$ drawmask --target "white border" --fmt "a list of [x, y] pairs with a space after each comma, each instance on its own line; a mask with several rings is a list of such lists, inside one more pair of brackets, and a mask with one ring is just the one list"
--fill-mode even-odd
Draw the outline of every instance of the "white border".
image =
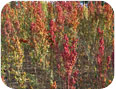
[[[78, 1], [76, 0], [0, 0], [0, 46], [1, 44], [1, 11], [5, 4], [11, 1]], [[104, 1], [111, 5], [112, 9], [113, 7], [114, 13], [114, 20], [115, 18], [114, 22], [114, 24], [116, 20], [115, 16], [116, 12], [116, 7], [115, 3], [116, 5], [116, 0], [77, 0], [80, 1]], [[116, 69], [113, 70], [115, 70], [114, 73], [114, 77], [113, 81], [110, 85], [103, 89], [108, 90], [110, 89], [115, 90], [116, 88], [116, 74], [115, 76]], [[1, 58], [0, 60], [0, 90], [10, 90], [12, 89], [8, 87], [2, 82], [1, 77]], [[114, 29], [114, 35], [115, 33], [114, 38], [115, 38], [114, 41], [114, 45], [116, 41], [116, 39], [115, 35], [116, 35], [116, 31]], [[115, 59], [116, 61], [116, 56], [114, 55], [115, 60], [114, 61], [114, 65], [115, 63], [114, 67], [116, 68], [115, 64], [116, 65]], [[0, 58], [1, 56], [1, 45], [0, 47]], [[116, 45], [115, 45], [114, 49], [116, 52], [116, 47], [115, 49], [116, 46]], [[86, 90], [84, 89], [78, 89], [81, 90]], [[116, 27], [116, 24], [113, 25], [115, 25], [114, 28]], [[27, 89], [22, 89], [25, 90]], [[98, 89], [93, 89], [96, 90]], [[21, 90], [20, 88], [19, 90]], [[29, 90], [31, 90], [30, 88]]]

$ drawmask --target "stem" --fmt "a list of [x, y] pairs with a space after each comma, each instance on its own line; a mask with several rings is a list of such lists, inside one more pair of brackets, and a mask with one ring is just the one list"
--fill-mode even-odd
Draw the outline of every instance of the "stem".
[[65, 81], [64, 89], [66, 89], [66, 78]]
[[53, 50], [52, 48], [51, 56], [50, 61], [51, 59], [51, 65], [50, 63], [51, 67], [51, 79], [53, 82], [53, 57], [52, 59], [53, 54]]
[[70, 84], [69, 74], [68, 77], [68, 90], [70, 87], [69, 82]]
[[36, 80], [36, 84], [37, 82], [37, 70], [36, 66], [37, 66], [35, 62], [35, 70]]

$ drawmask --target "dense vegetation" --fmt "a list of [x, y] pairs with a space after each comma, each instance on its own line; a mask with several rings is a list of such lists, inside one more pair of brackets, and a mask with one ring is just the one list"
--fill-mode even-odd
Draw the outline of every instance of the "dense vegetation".
[[32, 1], [24, 2], [25, 1], [17, 2], [13, 1], [5, 5], [1, 13], [1, 55], [2, 53], [1, 60], [1, 65], [2, 79], [4, 83], [8, 86], [12, 88], [50, 88], [54, 89], [58, 88], [67, 89], [65, 88], [71, 89], [78, 88], [76, 89], [83, 88], [103, 88], [109, 85], [113, 79], [114, 75], [114, 13], [111, 7], [106, 3], [98, 1], [94, 2], [87, 2], [82, 3], [74, 1], [69, 1], [65, 2], [61, 1], [53, 2], [40, 2], [35, 1], [31, 2]]

